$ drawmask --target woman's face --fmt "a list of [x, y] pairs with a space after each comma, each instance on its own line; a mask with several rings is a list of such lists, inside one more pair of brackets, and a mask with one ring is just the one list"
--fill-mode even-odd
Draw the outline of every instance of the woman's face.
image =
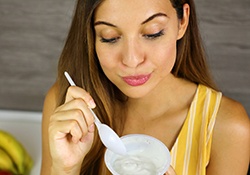
[[163, 80], [168, 78], [174, 65], [176, 58], [176, 42], [184, 35], [185, 29], [184, 22], [182, 20], [178, 20], [176, 12], [169, 0], [112, 0], [105, 0], [96, 10], [94, 21], [94, 25], [96, 38], [95, 42], [97, 55], [101, 66], [105, 74], [123, 93], [129, 97], [136, 98], [142, 97], [146, 95], [157, 86], [160, 85]]

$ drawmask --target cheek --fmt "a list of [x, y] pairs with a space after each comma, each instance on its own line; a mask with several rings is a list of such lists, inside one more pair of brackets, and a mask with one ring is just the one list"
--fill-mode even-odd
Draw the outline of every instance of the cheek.
[[100, 49], [96, 48], [96, 53], [99, 60], [100, 65], [103, 71], [108, 78], [112, 78], [109, 76], [112, 76], [112, 72], [114, 72], [114, 70], [117, 66], [117, 64], [114, 58], [115, 57], [114, 52], [109, 51], [104, 49]]
[[102, 57], [98, 56], [100, 65], [105, 74], [106, 74], [108, 73], [106, 72], [111, 70], [113, 66], [112, 65], [112, 61], [108, 59], [107, 58], [109, 57], [100, 56]]
[[157, 65], [159, 71], [163, 71], [163, 72], [167, 73], [171, 72], [176, 60], [176, 42], [171, 42], [173, 43], [163, 44], [162, 43], [162, 47], [158, 48], [159, 49], [155, 48], [153, 49], [154, 51], [152, 55], [154, 65]]
[[109, 63], [112, 62], [111, 59], [110, 55], [111, 56], [110, 52], [109, 52], [105, 49], [101, 49], [101, 45], [100, 47], [97, 43], [96, 48], [96, 53], [99, 61], [102, 68], [105, 69], [105, 68], [110, 66]]

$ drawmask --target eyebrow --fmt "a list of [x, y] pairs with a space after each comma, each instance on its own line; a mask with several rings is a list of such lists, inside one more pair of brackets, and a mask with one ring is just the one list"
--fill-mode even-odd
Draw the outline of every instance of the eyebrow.
[[118, 27], [110, 23], [103, 21], [98, 21], [94, 23], [94, 26], [101, 25], [105, 25], [113, 27]]
[[[141, 23], [141, 25], [142, 25], [152, 20], [157, 17], [162, 17], [160, 16], [168, 17], [166, 14], [162, 13], [157, 13], [151, 16]], [[117, 27], [117, 26], [108, 22], [102, 21], [98, 21], [94, 23], [94, 26], [101, 25], [105, 25], [113, 27]]]
[[166, 14], [162, 13], [157, 13], [151, 16], [141, 23], [142, 25], [152, 20], [157, 17], [162, 17], [160, 16], [168, 17]]

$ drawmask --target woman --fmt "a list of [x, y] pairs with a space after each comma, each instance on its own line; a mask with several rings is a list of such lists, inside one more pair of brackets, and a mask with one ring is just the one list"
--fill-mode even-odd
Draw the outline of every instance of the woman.
[[[249, 119], [242, 105], [222, 95], [217, 91], [208, 71], [197, 25], [194, 2], [190, 0], [150, 0], [146, 1], [142, 0], [107, 0], [103, 1], [85, 0], [78, 0], [75, 13], [66, 43], [59, 62], [58, 79], [46, 96], [43, 114], [43, 156], [41, 174], [47, 175], [52, 174], [84, 174], [88, 175], [109, 174], [103, 159], [105, 149], [99, 138], [93, 123], [94, 119], [88, 108], [93, 108], [102, 121], [112, 127], [120, 136], [133, 133], [140, 133], [150, 135], [162, 141], [171, 151], [172, 160], [171, 167], [166, 174], [194, 174], [223, 175], [227, 174], [240, 175], [246, 174], [249, 161]], [[63, 74], [66, 69], [79, 87], [70, 87]]]

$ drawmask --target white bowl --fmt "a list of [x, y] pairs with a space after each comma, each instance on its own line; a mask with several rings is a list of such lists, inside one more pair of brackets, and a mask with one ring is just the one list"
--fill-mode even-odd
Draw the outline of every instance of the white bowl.
[[147, 135], [139, 134], [132, 134], [121, 137], [121, 138], [125, 145], [127, 150], [127, 155], [120, 155], [113, 152], [109, 150], [106, 150], [104, 159], [107, 167], [113, 175], [124, 175], [122, 174], [131, 175], [141, 175], [139, 174], [147, 175], [162, 175], [166, 172], [170, 165], [171, 158], [170, 153], [168, 149], [162, 142], [155, 138]]

